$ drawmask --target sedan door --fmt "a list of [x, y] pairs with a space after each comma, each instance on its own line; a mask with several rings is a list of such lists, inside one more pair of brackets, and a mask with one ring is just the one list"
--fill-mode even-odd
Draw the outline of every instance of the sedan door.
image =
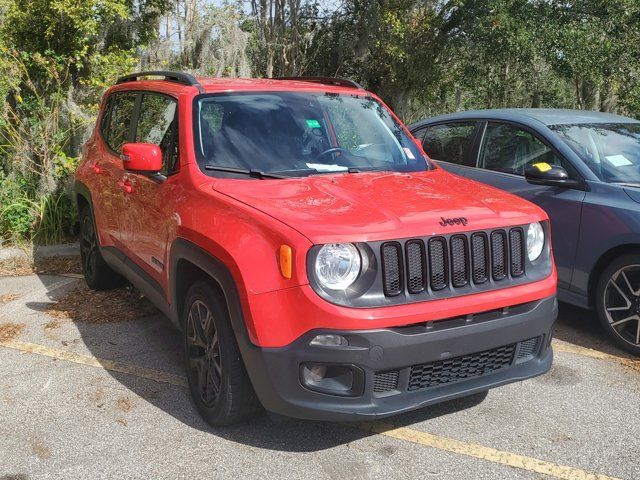
[[467, 177], [516, 194], [538, 205], [546, 211], [551, 221], [554, 255], [558, 269], [559, 287], [569, 289], [571, 282], [580, 229], [580, 220], [585, 191], [579, 189], [533, 185], [527, 182], [524, 177], [525, 168], [537, 163], [545, 163], [563, 167], [573, 179], [580, 180], [578, 174], [570, 163], [537, 134], [525, 127], [509, 123], [489, 122], [485, 127], [478, 156], [478, 168], [468, 170]]

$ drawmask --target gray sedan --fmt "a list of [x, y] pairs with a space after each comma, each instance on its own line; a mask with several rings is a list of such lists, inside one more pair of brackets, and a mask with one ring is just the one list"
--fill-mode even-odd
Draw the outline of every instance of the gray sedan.
[[601, 323], [611, 338], [625, 350], [640, 356], [640, 121], [606, 113], [571, 110], [527, 109], [504, 109], [500, 110], [468, 111], [436, 117], [413, 124], [409, 127], [415, 137], [422, 141], [427, 154], [444, 168], [456, 174], [512, 192], [537, 204], [546, 210], [551, 220], [554, 252], [558, 269], [560, 300], [578, 306], [596, 309]]

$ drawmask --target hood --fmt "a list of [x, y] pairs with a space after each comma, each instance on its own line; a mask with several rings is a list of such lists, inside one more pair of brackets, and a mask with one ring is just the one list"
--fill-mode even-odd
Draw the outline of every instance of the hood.
[[524, 224], [548, 218], [540, 208], [516, 196], [488, 186], [456, 176], [439, 168], [430, 171], [409, 173], [382, 172], [330, 175], [320, 175], [284, 180], [245, 180], [217, 179], [213, 186], [215, 190], [253, 207], [277, 219], [295, 229], [314, 243], [372, 241], [427, 236]]

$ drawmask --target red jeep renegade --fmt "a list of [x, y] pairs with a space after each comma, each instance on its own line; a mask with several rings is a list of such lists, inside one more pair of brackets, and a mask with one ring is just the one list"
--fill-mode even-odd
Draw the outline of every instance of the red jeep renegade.
[[123, 77], [105, 94], [95, 132], [87, 143], [75, 184], [81, 223], [81, 250], [84, 274], [91, 289], [106, 289], [127, 278], [182, 330], [187, 377], [196, 406], [208, 423], [219, 426], [244, 419], [260, 409], [305, 419], [352, 420], [380, 418], [542, 374], [552, 365], [551, 332], [556, 315], [556, 273], [551, 253], [548, 218], [541, 209], [513, 195], [451, 175], [430, 161], [396, 116], [373, 94], [348, 80], [313, 77], [278, 79], [197, 79], [185, 73], [147, 72]]

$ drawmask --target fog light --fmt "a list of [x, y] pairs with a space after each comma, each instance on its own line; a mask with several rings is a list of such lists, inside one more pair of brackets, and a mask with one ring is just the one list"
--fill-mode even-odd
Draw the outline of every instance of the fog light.
[[358, 368], [351, 365], [342, 365], [324, 364], [306, 363], [301, 365], [301, 381], [304, 386], [312, 390], [323, 393], [341, 396], [358, 396], [362, 394], [364, 382], [364, 373]]
[[346, 338], [340, 335], [330, 334], [321, 334], [314, 337], [310, 343], [311, 346], [319, 346], [323, 347], [334, 346], [348, 346], [349, 344]]

